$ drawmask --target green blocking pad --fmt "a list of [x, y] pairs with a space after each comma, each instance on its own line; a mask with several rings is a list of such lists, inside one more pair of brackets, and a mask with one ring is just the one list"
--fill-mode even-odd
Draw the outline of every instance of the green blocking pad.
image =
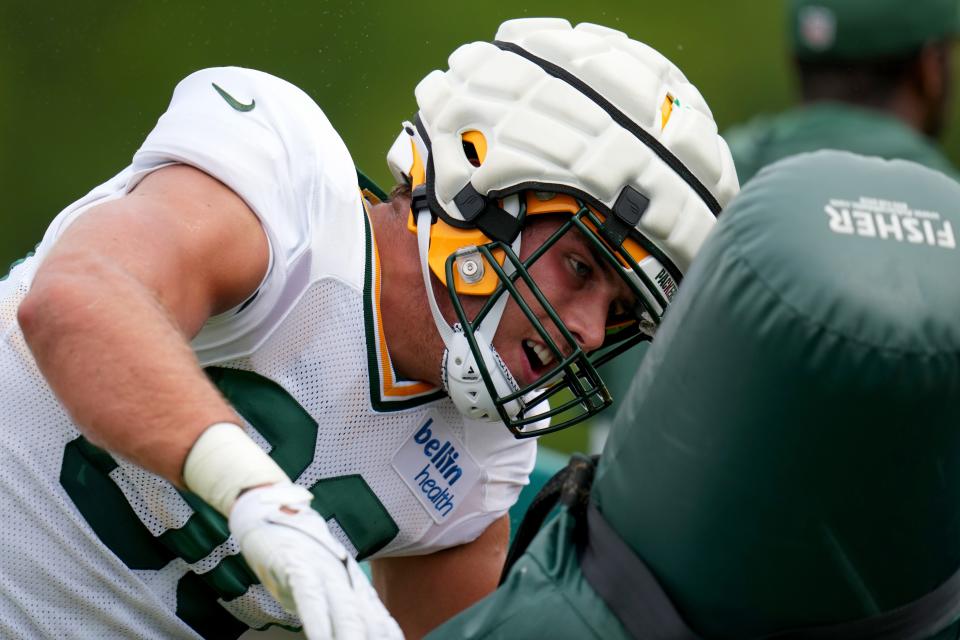
[[940, 174], [907, 162], [870, 159], [839, 152], [822, 152], [790, 158], [763, 171], [727, 209], [684, 282], [614, 424], [592, 495], [609, 523], [652, 570], [693, 630], [709, 638], [754, 638], [785, 629], [855, 620], [886, 612], [928, 594], [960, 568], [960, 259], [954, 234], [960, 223], [960, 186]]

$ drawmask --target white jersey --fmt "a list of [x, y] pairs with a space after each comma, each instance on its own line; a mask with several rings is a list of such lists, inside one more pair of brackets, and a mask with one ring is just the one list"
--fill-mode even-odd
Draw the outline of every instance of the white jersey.
[[175, 162], [196, 166], [222, 181], [242, 197], [263, 223], [271, 248], [269, 271], [255, 295], [238, 308], [209, 320], [192, 344], [210, 377], [245, 419], [249, 433], [298, 484], [310, 488], [336, 536], [360, 558], [422, 554], [473, 540], [512, 505], [534, 464], [535, 444], [514, 439], [502, 425], [467, 422], [441, 390], [396, 376], [379, 321], [380, 272], [376, 244], [348, 151], [319, 108], [299, 89], [267, 74], [233, 67], [197, 72], [179, 83], [170, 105], [127, 169], [62, 212], [53, 222], [35, 256], [14, 268], [0, 287], [0, 511], [0, 638], [234, 638], [250, 627], [299, 624], [273, 601], [244, 564], [221, 516], [158, 477], [89, 444], [73, 424], [38, 371], [16, 322], [16, 311], [41, 260], [64, 229], [91, 206], [128, 193], [148, 172]]

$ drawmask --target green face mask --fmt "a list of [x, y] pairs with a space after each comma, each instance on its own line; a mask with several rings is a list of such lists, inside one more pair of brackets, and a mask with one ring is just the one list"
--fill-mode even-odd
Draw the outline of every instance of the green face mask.
[[[464, 253], [451, 254], [446, 261], [446, 280], [458, 322], [458, 332], [464, 339], [476, 364], [473, 374], [483, 382], [501, 419], [517, 438], [537, 436], [577, 424], [611, 405], [612, 399], [596, 368], [641, 341], [650, 339], [667, 301], [647, 270], [625, 249], [613, 249], [602, 236], [603, 220], [581, 202], [580, 209], [563, 223], [523, 261], [508, 243], [495, 241], [477, 247], [472, 251], [495, 271], [500, 284], [475, 317], [470, 318], [455, 284], [454, 272]], [[624, 280], [637, 303], [636, 307], [610, 318], [604, 343], [592, 352], [586, 353], [530, 273], [530, 268], [569, 233], [577, 233], [588, 242], [593, 253]], [[551, 365], [533, 382], [520, 387], [494, 351], [492, 359], [484, 323], [508, 298], [515, 302], [552, 356]], [[506, 390], [496, 385], [494, 366], [513, 384]], [[502, 252], [507, 257], [501, 267], [494, 252]], [[540, 317], [532, 306], [530, 297], [543, 312]], [[517, 286], [522, 283], [529, 293], [526, 297]], [[454, 354], [454, 364], [463, 355]]]

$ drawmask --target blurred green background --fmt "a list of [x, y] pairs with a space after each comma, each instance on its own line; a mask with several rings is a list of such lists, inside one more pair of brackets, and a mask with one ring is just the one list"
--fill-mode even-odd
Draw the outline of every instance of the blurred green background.
[[[688, 0], [676, 2], [594, 0], [506, 1], [464, 2], [429, 0], [413, 4], [376, 2], [370, 0], [297, 2], [285, 0], [246, 2], [215, 0], [91, 1], [87, 2], [0, 0], [0, 188], [6, 200], [0, 214], [0, 270], [35, 246], [48, 222], [59, 210], [123, 168], [164, 109], [178, 79], [197, 69], [220, 64], [255, 67], [286, 78], [301, 87], [320, 104], [349, 146], [358, 165], [385, 187], [390, 187], [384, 156], [402, 121], [414, 112], [413, 86], [431, 69], [444, 67], [447, 55], [461, 42], [492, 39], [499, 22], [511, 17], [562, 16], [574, 22], [591, 21], [618, 28], [658, 49], [680, 66], [706, 97], [722, 130], [756, 113], [778, 110], [793, 101], [793, 80], [784, 46], [783, 0]], [[960, 133], [951, 125], [946, 145], [953, 160], [960, 158]], [[563, 438], [583, 439], [583, 430], [572, 430]], [[563, 448], [585, 448], [576, 441]]]
[[[676, 62], [704, 93], [722, 129], [759, 112], [778, 110], [793, 101], [793, 81], [784, 47], [783, 0], [686, 0], [682, 2], [592, 0], [450, 2], [429, 0], [412, 5], [365, 0], [300, 2], [281, 0], [247, 2], [162, 0], [148, 2], [109, 0], [83, 2], [0, 0], [0, 188], [6, 199], [0, 215], [0, 264], [5, 265], [34, 247], [48, 222], [61, 208], [123, 168], [164, 109], [178, 80], [195, 69], [217, 65], [252, 66], [287, 78], [315, 98], [344, 137], [359, 166], [386, 187], [390, 179], [383, 157], [404, 119], [414, 112], [413, 87], [430, 70], [444, 66], [447, 55], [461, 42], [492, 38], [499, 23], [506, 18], [547, 15], [606, 24], [652, 45]], [[951, 125], [946, 145], [952, 158], [960, 158], [960, 133]]]
[[574, 22], [591, 21], [618, 28], [658, 49], [676, 62], [705, 94], [721, 126], [788, 103], [792, 91], [785, 56], [780, 52], [783, 35], [780, 0], [689, 0], [675, 3], [597, 0], [504, 1], [464, 2], [429, 0], [412, 4], [366, 0], [272, 1], [178, 0], [128, 1], [0, 0], [0, 190], [5, 195], [0, 236], [0, 271], [35, 246], [50, 219], [65, 206], [123, 168], [165, 108], [177, 80], [199, 68], [221, 65], [251, 66], [279, 75], [300, 86], [318, 102], [345, 140], [359, 166], [380, 183], [390, 182], [383, 156], [405, 120], [414, 113], [413, 87], [431, 69], [445, 67], [447, 56], [462, 42], [492, 39], [500, 22], [511, 17], [562, 16]]

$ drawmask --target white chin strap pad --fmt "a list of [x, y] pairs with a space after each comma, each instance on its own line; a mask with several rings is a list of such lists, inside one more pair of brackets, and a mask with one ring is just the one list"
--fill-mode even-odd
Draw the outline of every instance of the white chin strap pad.
[[[472, 419], [499, 422], [500, 417], [493, 399], [482, 377], [473, 352], [461, 327], [451, 328], [443, 317], [435, 300], [428, 261], [429, 237], [432, 216], [427, 209], [417, 212], [417, 230], [421, 269], [428, 300], [437, 330], [446, 347], [441, 364], [441, 379], [454, 404], [462, 414]], [[503, 293], [475, 332], [475, 337], [489, 375], [499, 396], [514, 392], [520, 388], [491, 344], [503, 313], [509, 296]], [[514, 401], [504, 406], [509, 415], [514, 418], [522, 408], [520, 402]], [[519, 235], [512, 246], [515, 252], [519, 250], [520, 240]]]
[[[447, 392], [460, 412], [466, 416], [476, 420], [500, 421], [498, 410], [483, 380], [466, 336], [457, 324], [444, 354], [443, 363], [443, 379]], [[486, 368], [499, 396], [503, 396], [519, 390], [519, 386], [489, 341], [484, 337], [481, 328], [476, 334], [478, 346], [483, 355]], [[523, 407], [519, 401], [513, 400], [503, 407], [511, 418], [515, 417]]]

